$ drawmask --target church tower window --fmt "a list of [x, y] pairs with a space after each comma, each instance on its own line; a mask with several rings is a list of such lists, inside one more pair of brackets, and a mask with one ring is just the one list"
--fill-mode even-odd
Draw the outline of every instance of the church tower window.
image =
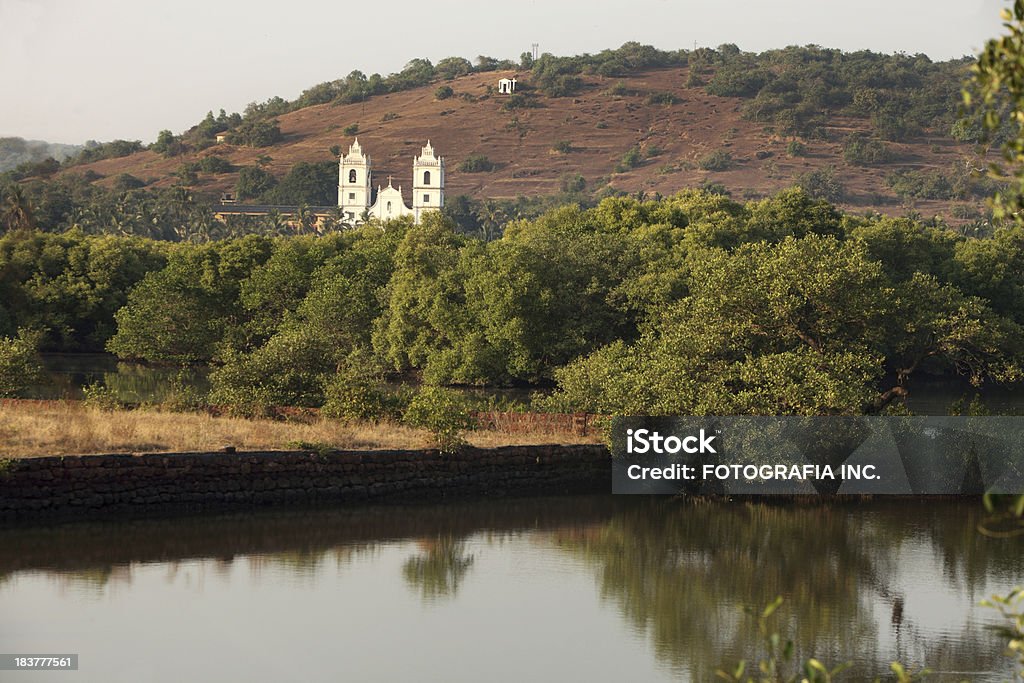
[[430, 171], [425, 171], [424, 174], [424, 181], [423, 181], [425, 185], [429, 185], [431, 181], [431, 175]]
[[349, 173], [349, 182], [352, 183], [356, 183], [357, 181], [357, 173], [355, 169], [351, 169]]

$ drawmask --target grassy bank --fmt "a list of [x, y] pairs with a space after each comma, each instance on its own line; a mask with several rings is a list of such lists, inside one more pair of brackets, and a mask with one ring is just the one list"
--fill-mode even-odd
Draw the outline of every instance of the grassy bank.
[[[180, 413], [155, 410], [124, 410], [100, 411], [77, 402], [9, 401], [0, 405], [0, 457], [27, 457], [95, 453], [135, 452], [206, 451], [232, 446], [239, 450], [269, 450], [301, 447], [327, 447], [343, 449], [407, 449], [432, 447], [433, 437], [428, 431], [394, 423], [344, 422], [319, 418], [304, 422], [266, 419], [248, 419], [199, 413]], [[547, 443], [586, 443], [599, 441], [597, 436], [582, 436], [549, 428], [525, 433], [490, 429], [469, 432], [466, 439], [470, 445], [485, 447]]]

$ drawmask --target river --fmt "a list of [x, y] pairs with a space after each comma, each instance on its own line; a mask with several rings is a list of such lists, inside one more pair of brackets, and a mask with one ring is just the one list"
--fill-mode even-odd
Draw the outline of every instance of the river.
[[[45, 354], [43, 358], [45, 369], [43, 380], [28, 391], [26, 397], [48, 399], [81, 398], [83, 386], [99, 383], [112, 390], [119, 399], [128, 403], [159, 403], [168, 396], [174, 382], [203, 391], [209, 390], [208, 368], [201, 366], [183, 368], [124, 362], [109, 354]], [[977, 394], [991, 414], [1002, 415], [1024, 414], [1024, 384], [1007, 387], [986, 387], [980, 392], [964, 381], [946, 378], [924, 378], [915, 380], [908, 385], [910, 396], [907, 402], [909, 410], [920, 415], [947, 415], [956, 402], [968, 403]], [[465, 390], [476, 402], [500, 405], [509, 402], [528, 405], [532, 391], [521, 388], [509, 389], [492, 388]]]
[[1013, 666], [989, 627], [999, 621], [979, 600], [1024, 582], [1021, 541], [988, 540], [975, 531], [981, 511], [978, 502], [881, 502], [831, 505], [693, 504], [667, 500], [596, 496], [436, 505], [275, 510], [216, 516], [0, 528], [0, 642], [5, 653], [79, 653], [80, 672], [8, 673], [4, 680], [69, 681], [295, 680], [424, 681], [711, 681], [716, 668], [757, 656], [757, 622], [742, 611], [785, 598], [772, 626], [795, 641], [798, 653], [831, 662], [852, 661], [851, 681], [887, 673], [890, 661], [928, 665], [941, 680], [1009, 680]]

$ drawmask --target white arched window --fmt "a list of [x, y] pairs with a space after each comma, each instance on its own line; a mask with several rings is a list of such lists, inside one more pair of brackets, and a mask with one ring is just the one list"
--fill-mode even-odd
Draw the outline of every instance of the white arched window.
[[388, 201], [386, 206], [387, 212], [387, 213], [391, 213], [392, 211], [392, 202]]
[[425, 171], [424, 174], [424, 179], [423, 181], [425, 185], [429, 185], [431, 181], [431, 175], [430, 171]]
[[357, 173], [355, 169], [351, 169], [349, 173], [349, 182], [352, 183], [356, 183], [357, 181]]

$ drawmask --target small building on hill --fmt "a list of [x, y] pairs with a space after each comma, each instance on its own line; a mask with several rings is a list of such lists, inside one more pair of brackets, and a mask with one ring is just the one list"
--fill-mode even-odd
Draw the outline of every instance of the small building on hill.
[[514, 76], [513, 78], [501, 78], [498, 82], [498, 90], [499, 94], [511, 94], [515, 92], [517, 88], [517, 80]]

